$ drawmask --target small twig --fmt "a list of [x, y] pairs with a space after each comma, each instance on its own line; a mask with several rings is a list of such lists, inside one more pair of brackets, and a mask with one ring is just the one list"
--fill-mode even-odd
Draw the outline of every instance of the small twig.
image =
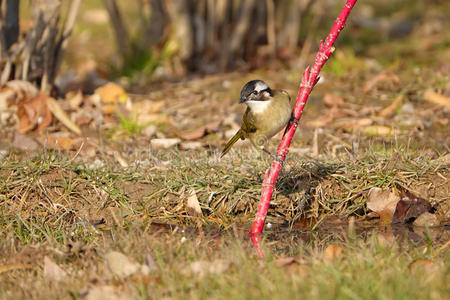
[[49, 82], [53, 82], [58, 72], [61, 65], [65, 50], [68, 44], [68, 40], [71, 35], [81, 3], [81, 0], [72, 0], [70, 6], [68, 10], [68, 14], [64, 25], [62, 34], [57, 43], [57, 47], [55, 53], [56, 57]]
[[333, 45], [341, 30], [344, 28], [346, 20], [357, 0], [347, 0], [345, 5], [335, 22], [328, 36], [325, 41], [321, 41], [319, 50], [316, 56], [313, 66], [310, 68], [308, 67], [304, 72], [293, 113], [292, 119], [289, 123], [281, 142], [277, 150], [277, 156], [279, 159], [274, 161], [270, 169], [266, 172], [264, 181], [262, 187], [262, 191], [257, 213], [250, 233], [254, 245], [259, 257], [263, 257], [259, 243], [261, 239], [257, 237], [261, 234], [264, 224], [276, 181], [285, 159], [300, 118], [311, 91], [319, 79], [318, 75], [323, 66], [335, 49]]

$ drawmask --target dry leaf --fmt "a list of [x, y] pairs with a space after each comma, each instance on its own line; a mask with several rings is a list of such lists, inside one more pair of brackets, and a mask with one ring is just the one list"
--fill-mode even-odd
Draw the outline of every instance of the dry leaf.
[[49, 126], [52, 120], [52, 114], [48, 106], [48, 96], [44, 92], [40, 92], [37, 96], [27, 101], [25, 101], [19, 104], [17, 113], [19, 120], [19, 125], [18, 132], [22, 134], [26, 133], [32, 130], [39, 131]]
[[435, 104], [437, 104], [447, 108], [448, 109], [450, 109], [450, 99], [447, 97], [441, 94], [436, 93], [431, 90], [427, 90], [424, 94], [424, 98], [425, 100]]
[[85, 291], [81, 293], [84, 297], [84, 299], [89, 300], [124, 300], [133, 299], [132, 295], [119, 290], [115, 286], [111, 285], [102, 285], [100, 286], [96, 286], [88, 288], [87, 291]]
[[189, 142], [183, 142], [180, 144], [180, 148], [183, 150], [191, 150], [198, 149], [203, 147], [203, 143], [196, 141], [193, 141]]
[[313, 121], [308, 122], [308, 126], [317, 128], [319, 127], [323, 127], [334, 120], [338, 112], [338, 110], [337, 106], [333, 106], [333, 107], [327, 110], [324, 116], [321, 117]]
[[191, 190], [190, 195], [187, 200], [187, 211], [189, 215], [194, 216], [202, 216], [202, 211], [196, 194], [194, 190]]
[[105, 257], [106, 258], [106, 262], [110, 271], [116, 276], [122, 279], [128, 277], [137, 272], [141, 269], [140, 265], [131, 261], [128, 257], [121, 253], [116, 251], [112, 251], [107, 253]]
[[323, 102], [327, 105], [331, 107], [336, 106], [341, 106], [345, 105], [343, 98], [337, 95], [329, 93], [325, 93], [324, 97], [323, 98]]
[[423, 198], [418, 197], [414, 195], [410, 192], [406, 190], [402, 190], [401, 200], [397, 203], [394, 215], [393, 214], [392, 224], [400, 223], [404, 223], [411, 222], [423, 213], [431, 211], [431, 204]]
[[288, 266], [289, 265], [296, 264], [297, 262], [295, 258], [295, 257], [290, 256], [292, 257], [285, 257], [279, 258], [275, 260], [275, 264], [280, 267]]
[[156, 134], [157, 130], [157, 127], [154, 125], [149, 125], [142, 129], [142, 134], [147, 137], [151, 138], [152, 137]]
[[373, 123], [373, 119], [369, 118], [341, 118], [343, 119], [336, 120], [333, 125], [333, 126], [346, 129], [353, 129], [357, 128], [371, 125]]
[[13, 139], [12, 146], [21, 150], [26, 151], [33, 151], [39, 148], [39, 144], [34, 140], [31, 138], [21, 134], [17, 133], [15, 133]]
[[170, 124], [171, 122], [170, 118], [167, 115], [163, 114], [138, 114], [137, 117], [137, 123], [141, 126], [148, 126], [150, 123], [155, 124]]
[[413, 224], [414, 226], [425, 227], [436, 227], [440, 225], [440, 223], [437, 216], [434, 214], [427, 212], [424, 213], [417, 217]]
[[68, 128], [75, 133], [79, 135], [81, 135], [81, 130], [75, 123], [71, 121], [69, 117], [60, 106], [55, 99], [49, 97], [48, 100], [48, 106], [50, 110], [56, 118]]
[[392, 231], [390, 230], [386, 232], [380, 231], [382, 232], [377, 232], [377, 240], [380, 245], [387, 248], [388, 247], [392, 248], [395, 245], [396, 241], [395, 237]]
[[155, 114], [161, 112], [161, 111], [165, 105], [165, 101], [163, 100], [159, 101], [143, 100], [145, 101], [141, 101], [133, 103], [133, 106], [131, 110], [134, 114]]
[[308, 217], [310, 218], [303, 218], [298, 221], [295, 223], [294, 223], [293, 227], [298, 230], [309, 230], [316, 225], [317, 221], [317, 219], [313, 217]]
[[75, 110], [79, 108], [83, 101], [83, 95], [81, 91], [79, 89], [77, 93], [71, 92], [67, 93], [66, 98], [68, 102], [71, 109]]
[[395, 74], [388, 70], [385, 70], [375, 76], [366, 82], [363, 89], [364, 92], [367, 92], [373, 89], [379, 82], [386, 81], [391, 81], [395, 83], [399, 83], [400, 79]]
[[376, 125], [372, 125], [374, 126], [370, 126], [364, 127], [360, 129], [362, 133], [367, 135], [374, 136], [384, 136], [393, 135], [394, 131], [391, 127]]
[[114, 156], [114, 157], [118, 163], [119, 163], [121, 167], [125, 168], [129, 166], [127, 162], [125, 160], [120, 154], [120, 153], [116, 151], [115, 150], [113, 154]]
[[368, 193], [367, 208], [375, 212], [380, 218], [380, 224], [390, 224], [400, 198], [399, 196], [389, 190], [383, 190], [377, 187], [372, 187]]
[[[186, 271], [190, 271], [190, 274], [197, 275], [197, 276], [202, 277], [207, 274], [221, 274], [228, 270], [231, 264], [229, 261], [226, 261], [221, 259], [217, 259], [215, 260], [210, 262], [206, 261], [199, 261], [193, 262], [190, 264], [190, 268]], [[189, 275], [185, 270], [185, 275]]]
[[59, 137], [55, 135], [45, 135], [47, 136], [42, 136], [39, 138], [39, 142], [44, 146], [50, 149], [61, 150], [75, 150], [79, 147], [77, 141], [71, 138], [65, 137]]
[[11, 80], [5, 84], [6, 87], [14, 91], [16, 95], [16, 97], [20, 99], [24, 97], [30, 98], [34, 98], [38, 95], [39, 91], [33, 84], [28, 81], [22, 80]]
[[409, 266], [409, 268], [411, 272], [416, 272], [425, 270], [428, 273], [435, 273], [439, 268], [438, 264], [437, 264], [433, 261], [426, 259], [415, 259]]
[[111, 115], [116, 112], [116, 105], [112, 104], [105, 104], [103, 105], [102, 106], [102, 110], [103, 114], [107, 115]]
[[325, 249], [323, 253], [323, 259], [327, 261], [334, 261], [339, 258], [341, 258], [344, 253], [344, 249], [340, 246], [335, 244], [329, 244]]
[[45, 256], [44, 259], [44, 277], [45, 279], [50, 281], [57, 282], [65, 280], [68, 276], [66, 272], [55, 263], [47, 256]]
[[194, 140], [199, 139], [211, 132], [217, 132], [220, 126], [221, 122], [220, 121], [216, 121], [205, 125], [201, 127], [194, 131], [187, 133], [181, 133], [177, 131], [179, 130], [174, 130], [175, 134], [181, 138], [181, 139], [188, 140]]
[[150, 142], [152, 148], [157, 149], [168, 149], [173, 147], [177, 145], [181, 142], [181, 140], [177, 138], [170, 138], [166, 139], [162, 138], [163, 139], [152, 139]]
[[14, 270], [25, 269], [33, 268], [34, 266], [31, 264], [23, 264], [18, 263], [14, 264], [10, 264], [2, 265], [0, 267], [0, 274], [10, 271]]
[[391, 104], [383, 109], [379, 114], [379, 116], [384, 118], [389, 117], [389, 116], [394, 114], [399, 105], [403, 102], [404, 96], [403, 94], [400, 94], [393, 100]]
[[7, 111], [10, 106], [11, 106], [12, 102], [18, 98], [16, 93], [11, 89], [7, 88], [4, 88], [0, 90], [0, 112]]
[[110, 82], [100, 87], [95, 90], [95, 94], [99, 95], [102, 102], [105, 103], [114, 104], [120, 102], [124, 103], [128, 100], [128, 96], [123, 88], [115, 83]]

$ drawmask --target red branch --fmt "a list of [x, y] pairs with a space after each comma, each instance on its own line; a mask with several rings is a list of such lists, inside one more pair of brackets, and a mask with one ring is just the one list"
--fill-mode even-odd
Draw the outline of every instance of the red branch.
[[[290, 122], [277, 150], [277, 156], [284, 162], [293, 137], [303, 110], [310, 93], [317, 82], [319, 78], [318, 76], [321, 69], [335, 49], [333, 45], [341, 30], [344, 28], [346, 20], [357, 0], [347, 0], [345, 5], [335, 22], [325, 42], [321, 41], [319, 49], [312, 68], [308, 68], [304, 71], [303, 76], [293, 112], [293, 120]], [[263, 256], [260, 246], [261, 234], [264, 224], [277, 178], [282, 167], [282, 163], [278, 160], [274, 160], [271, 167], [266, 173], [262, 188], [262, 192], [258, 209], [250, 234], [259, 257]]]

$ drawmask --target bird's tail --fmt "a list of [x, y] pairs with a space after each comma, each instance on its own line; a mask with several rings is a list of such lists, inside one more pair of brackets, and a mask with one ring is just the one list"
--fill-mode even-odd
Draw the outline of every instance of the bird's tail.
[[243, 138], [243, 131], [240, 129], [227, 143], [222, 152], [220, 157], [222, 158], [224, 155], [228, 153], [234, 143], [235, 143], [241, 138]]

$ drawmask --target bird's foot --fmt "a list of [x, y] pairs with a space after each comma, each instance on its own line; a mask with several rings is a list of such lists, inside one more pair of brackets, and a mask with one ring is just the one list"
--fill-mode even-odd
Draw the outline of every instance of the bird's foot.
[[272, 157], [272, 158], [283, 166], [284, 165], [284, 161], [281, 157], [281, 156], [274, 154], [273, 154], [269, 151], [267, 149], [263, 148], [263, 151]]

